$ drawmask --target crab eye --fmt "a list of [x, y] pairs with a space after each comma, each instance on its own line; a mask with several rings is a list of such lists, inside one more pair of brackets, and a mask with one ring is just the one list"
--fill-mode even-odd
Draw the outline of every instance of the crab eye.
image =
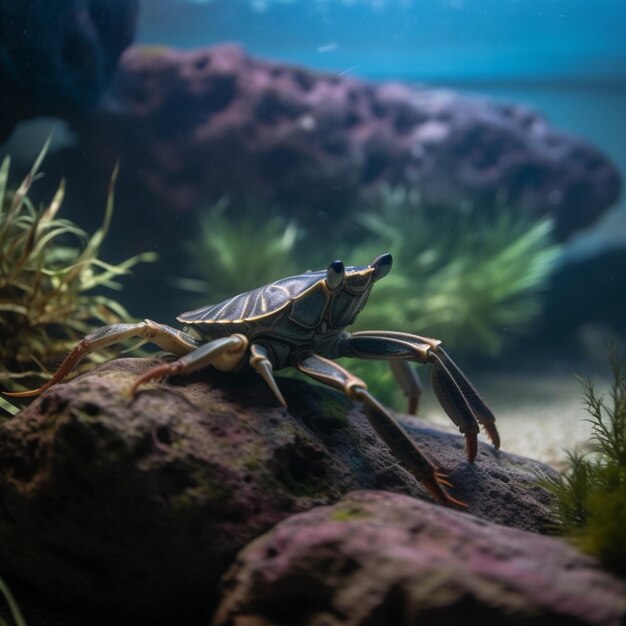
[[343, 262], [339, 260], [334, 260], [328, 267], [327, 271], [326, 284], [329, 289], [333, 291], [342, 285], [343, 281], [344, 281], [345, 269]]
[[385, 277], [390, 271], [392, 266], [393, 259], [391, 253], [386, 253], [375, 258], [370, 265], [374, 270], [372, 279], [375, 281]]

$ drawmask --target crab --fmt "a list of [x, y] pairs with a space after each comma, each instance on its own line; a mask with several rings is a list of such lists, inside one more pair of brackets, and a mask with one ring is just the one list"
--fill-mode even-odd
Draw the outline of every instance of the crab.
[[465, 437], [465, 448], [468, 461], [473, 462], [477, 452], [477, 435], [481, 424], [495, 447], [500, 447], [494, 415], [466, 377], [442, 348], [440, 340], [402, 332], [374, 330], [350, 333], [346, 331], [366, 304], [374, 283], [386, 276], [392, 267], [392, 255], [386, 252], [364, 266], [345, 266], [341, 260], [334, 260], [325, 271], [311, 271], [282, 279], [223, 301], [180, 314], [176, 320], [186, 325], [182, 331], [147, 319], [138, 323], [118, 323], [99, 328], [85, 336], [67, 356], [51, 379], [37, 389], [4, 394], [13, 397], [35, 396], [64, 379], [84, 356], [98, 349], [135, 337], [154, 344], [181, 358], [153, 366], [133, 381], [130, 392], [133, 397], [145, 383], [167, 376], [189, 373], [209, 366], [228, 373], [251, 367], [260, 375], [283, 407], [288, 406], [272, 372], [291, 366], [314, 380], [340, 390], [352, 401], [363, 403], [369, 423], [402, 465], [421, 482], [436, 501], [449, 505], [466, 506], [447, 491], [452, 485], [411, 438], [393, 415], [368, 390], [366, 383], [334, 361], [340, 357], [387, 360], [408, 399], [410, 414], [416, 414], [421, 393], [420, 381], [410, 362], [432, 365], [431, 384], [440, 404]]

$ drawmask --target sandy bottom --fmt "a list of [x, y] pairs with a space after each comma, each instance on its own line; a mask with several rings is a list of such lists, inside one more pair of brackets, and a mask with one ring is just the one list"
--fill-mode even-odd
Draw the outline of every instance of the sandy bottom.
[[[489, 374], [473, 377], [473, 382], [494, 412], [501, 438], [501, 448], [506, 451], [543, 461], [562, 471], [567, 467], [567, 451], [582, 450], [591, 433], [591, 424], [585, 420], [589, 417], [584, 408], [582, 389], [573, 372], [547, 372], [534, 374], [506, 373]], [[421, 414], [438, 425], [456, 430], [428, 389], [426, 389]], [[594, 383], [601, 394], [608, 388], [608, 379], [594, 379]]]

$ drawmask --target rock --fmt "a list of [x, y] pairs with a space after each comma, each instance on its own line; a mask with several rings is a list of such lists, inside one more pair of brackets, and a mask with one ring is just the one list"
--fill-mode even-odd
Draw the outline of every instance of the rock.
[[[185, 611], [208, 612], [215, 601], [219, 579], [247, 543], [290, 515], [337, 501], [344, 494], [359, 489], [389, 490], [425, 498], [425, 491], [394, 459], [366, 421], [365, 415], [336, 392], [295, 379], [281, 378], [279, 384], [290, 406], [285, 411], [257, 375], [204, 373], [145, 386], [131, 402], [128, 396], [129, 382], [153, 364], [153, 359], [116, 359], [65, 384], [53, 386], [20, 413], [0, 426], [0, 560], [2, 571], [66, 605], [83, 605], [120, 616], [182, 615]], [[462, 436], [430, 428], [418, 419], [406, 417], [401, 420], [455, 486], [453, 494], [468, 504], [468, 511], [479, 517], [533, 531], [544, 531], [551, 521], [551, 496], [536, 484], [538, 475], [555, 472], [543, 464], [504, 453], [482, 443], [474, 466], [464, 460]]]
[[94, 107], [109, 84], [122, 52], [133, 40], [139, 0], [27, 0], [0, 0], [0, 7], [0, 94], [0, 142], [5, 139], [19, 121], [38, 116], [74, 117]]
[[327, 626], [482, 624], [493, 626], [522, 625], [568, 626], [572, 625], [619, 626], [626, 615], [626, 584], [601, 571], [596, 560], [582, 554], [563, 541], [505, 527], [401, 495], [381, 492], [359, 492], [350, 494], [333, 506], [321, 507], [290, 517], [244, 549], [224, 579], [222, 599], [213, 626], [284, 626], [288, 624], [323, 624]]
[[415, 88], [398, 83], [371, 83], [253, 58], [233, 44], [192, 51], [133, 47], [124, 54], [108, 103], [80, 131], [88, 155], [107, 156], [107, 173], [118, 156], [130, 166], [126, 183], [129, 195], [147, 189], [150, 199], [143, 204], [154, 212], [191, 211], [226, 194], [248, 194], [274, 202], [321, 232], [377, 192], [382, 184], [417, 186], [427, 205], [493, 207], [503, 195], [511, 206], [534, 215], [554, 215], [560, 239], [589, 224], [618, 199], [621, 179], [615, 167], [597, 150], [581, 139], [556, 131], [537, 113], [522, 105], [507, 105], [439, 89]]

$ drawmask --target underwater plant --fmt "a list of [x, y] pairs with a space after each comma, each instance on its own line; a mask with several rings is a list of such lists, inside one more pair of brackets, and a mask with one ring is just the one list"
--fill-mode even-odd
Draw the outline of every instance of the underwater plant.
[[[20, 609], [15, 599], [8, 586], [1, 576], [0, 579], [0, 595], [3, 596], [7, 604], [12, 618], [16, 626], [26, 626], [26, 622]], [[8, 626], [8, 623], [0, 616], [0, 626]]]
[[374, 249], [387, 248], [394, 256], [395, 268], [388, 280], [378, 288], [357, 323], [358, 327], [378, 328], [389, 327], [435, 335], [456, 349], [476, 353], [498, 354], [508, 342], [523, 335], [541, 311], [541, 297], [559, 254], [559, 247], [551, 241], [552, 221], [545, 219], [534, 223], [504, 207], [489, 217], [483, 212], [464, 212], [441, 209], [436, 212], [424, 206], [418, 192], [404, 189], [385, 189], [379, 207], [364, 212], [358, 219], [370, 234], [370, 240], [354, 253], [367, 258]]
[[236, 204], [229, 197], [224, 197], [198, 216], [198, 235], [185, 246], [192, 272], [198, 275], [198, 279], [181, 278], [176, 280], [176, 284], [183, 289], [203, 294], [198, 303], [217, 302], [237, 293], [241, 293], [282, 277], [301, 272], [295, 257], [295, 248], [303, 233], [294, 221], [287, 220], [270, 207], [249, 199]]
[[561, 532], [583, 550], [597, 557], [608, 568], [626, 579], [626, 362], [624, 351], [613, 348], [609, 354], [613, 380], [607, 398], [597, 394], [593, 381], [581, 379], [585, 406], [593, 429], [586, 453], [573, 452], [569, 454], [569, 467], [561, 476], [554, 479], [542, 479], [541, 484], [549, 489], [556, 497], [557, 515]]
[[[8, 186], [10, 159], [5, 157], [0, 169], [0, 387], [7, 391], [21, 391], [31, 377], [49, 377], [49, 367], [55, 367], [61, 359], [94, 325], [114, 323], [128, 320], [130, 316], [121, 304], [110, 297], [94, 292], [98, 288], [120, 289], [120, 285], [114, 279], [126, 273], [138, 262], [155, 260], [155, 255], [150, 253], [141, 254], [114, 265], [98, 259], [102, 243], [108, 231], [113, 211], [113, 192], [117, 171], [112, 176], [102, 225], [91, 237], [71, 221], [57, 217], [64, 195], [65, 184], [61, 182], [51, 201], [46, 207], [36, 208], [28, 195], [47, 149], [47, 143], [22, 183], [13, 192]], [[0, 397], [0, 407], [12, 413], [17, 411], [16, 407]], [[91, 358], [92, 363], [107, 359], [102, 354]]]

